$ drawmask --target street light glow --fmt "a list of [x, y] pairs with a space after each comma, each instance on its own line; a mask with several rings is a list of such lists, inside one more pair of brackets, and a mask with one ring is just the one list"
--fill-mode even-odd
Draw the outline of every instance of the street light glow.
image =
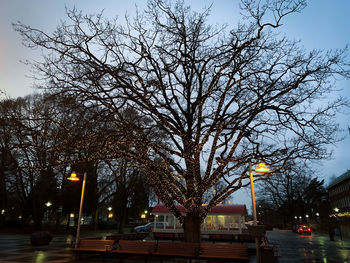
[[265, 173], [270, 171], [270, 167], [269, 169], [265, 164], [266, 163], [259, 163], [257, 169], [256, 167], [255, 171], [261, 173]]
[[69, 180], [74, 181], [79, 181], [79, 178], [78, 178], [76, 173], [74, 172], [72, 172], [70, 176], [71, 177], [66, 178]]

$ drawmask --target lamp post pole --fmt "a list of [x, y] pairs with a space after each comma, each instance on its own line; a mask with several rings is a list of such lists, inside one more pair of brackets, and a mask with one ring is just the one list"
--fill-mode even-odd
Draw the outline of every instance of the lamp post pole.
[[[249, 172], [250, 176], [251, 194], [252, 199], [253, 217], [253, 226], [258, 230], [256, 227], [257, 227], [257, 215], [256, 208], [255, 195], [253, 178], [253, 174], [251, 162], [249, 162]], [[254, 233], [255, 237], [256, 253], [257, 262], [259, 263], [260, 261], [260, 250], [259, 237], [257, 233]], [[262, 173], [266, 173], [270, 171], [270, 169], [264, 165], [266, 164], [264, 163], [259, 163], [258, 166], [259, 167], [254, 170], [257, 172]]]
[[[249, 172], [250, 176], [251, 194], [252, 199], [253, 217], [253, 225], [256, 226], [257, 226], [257, 217], [256, 208], [255, 195], [253, 177], [252, 166], [250, 162], [249, 165]], [[260, 254], [259, 243], [259, 239], [256, 235], [255, 240], [256, 254], [257, 262], [259, 263], [260, 261]]]
[[85, 187], [87, 173], [85, 172], [84, 171], [84, 175], [83, 179], [81, 195], [79, 211], [78, 219], [77, 230], [76, 237], [75, 248], [77, 248], [79, 243], [80, 235], [80, 230], [81, 220], [83, 204], [84, 199]]
[[[77, 226], [77, 229], [75, 243], [75, 248], [77, 248], [79, 243], [80, 235], [80, 229], [82, 212], [84, 196], [86, 179], [87, 174], [88, 173], [84, 172], [83, 179], [81, 195], [79, 211]], [[79, 181], [79, 179], [74, 171], [71, 175], [68, 179], [68, 180], [75, 181]]]

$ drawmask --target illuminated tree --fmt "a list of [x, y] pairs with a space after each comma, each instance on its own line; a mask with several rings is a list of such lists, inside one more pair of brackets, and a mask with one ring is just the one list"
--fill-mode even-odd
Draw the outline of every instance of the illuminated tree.
[[[280, 27], [284, 17], [292, 13], [301, 11], [306, 3], [302, 0], [284, 0], [264, 1], [242, 0], [241, 6], [245, 21], [232, 28], [211, 26], [206, 22], [211, 9], [199, 13], [193, 12], [181, 2], [155, 0], [149, 2], [145, 13], [137, 13], [134, 20], [126, 19], [126, 26], [119, 24], [117, 20], [106, 20], [102, 14], [85, 15], [73, 9], [67, 12], [69, 22], [62, 23], [51, 35], [29, 26], [18, 23], [14, 27], [22, 36], [27, 47], [44, 49], [44, 60], [33, 64], [39, 85], [58, 93], [73, 96], [89, 107], [100, 107], [114, 115], [116, 134], [105, 135], [105, 154], [127, 158], [147, 175], [148, 182], [158, 197], [183, 224], [187, 241], [199, 242], [200, 236], [200, 225], [210, 208], [214, 206], [248, 183], [248, 163], [263, 160], [276, 169], [283, 167], [287, 160], [300, 158], [321, 159], [329, 155], [324, 146], [336, 140], [337, 127], [333, 122], [333, 118], [338, 109], [348, 103], [342, 98], [322, 105], [318, 102], [332, 92], [331, 77], [337, 75], [349, 77], [345, 59], [345, 50], [325, 52], [314, 50], [307, 52], [296, 43], [276, 34], [275, 30]], [[228, 184], [210, 199], [208, 207], [202, 208], [203, 195], [222, 179]], [[134, 121], [125, 117], [124, 112], [130, 109], [136, 112]], [[174, 206], [178, 203], [184, 205], [187, 211], [183, 216]], [[147, 116], [147, 122], [137, 123], [143, 116]]]

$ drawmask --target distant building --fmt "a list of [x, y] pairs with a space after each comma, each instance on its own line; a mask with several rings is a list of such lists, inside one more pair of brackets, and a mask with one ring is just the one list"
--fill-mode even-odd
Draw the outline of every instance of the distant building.
[[349, 170], [333, 180], [328, 187], [329, 198], [331, 209], [332, 207], [332, 212], [330, 216], [336, 219], [340, 226], [342, 235], [350, 237], [350, 170]]

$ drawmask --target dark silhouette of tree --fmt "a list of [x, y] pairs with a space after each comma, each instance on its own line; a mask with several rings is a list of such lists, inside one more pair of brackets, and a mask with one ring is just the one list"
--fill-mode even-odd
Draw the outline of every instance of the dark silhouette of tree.
[[12, 171], [7, 180], [7, 185], [17, 200], [17, 204], [16, 209], [24, 222], [31, 217], [34, 221], [36, 228], [41, 229], [43, 215], [45, 211], [45, 202], [57, 199], [58, 192], [55, 174], [53, 167], [58, 157], [57, 153], [53, 146], [55, 143], [55, 128], [49, 120], [48, 116], [51, 116], [51, 103], [46, 103], [43, 95], [37, 94], [6, 102], [7, 107], [6, 112], [6, 137], [10, 142], [7, 147], [7, 153], [16, 169]]
[[283, 223], [291, 226], [295, 224], [295, 216], [302, 216], [302, 220], [306, 221], [305, 215], [309, 215], [310, 218], [316, 218], [316, 213], [320, 213], [324, 214], [323, 209], [327, 200], [327, 192], [324, 185], [324, 180], [320, 180], [316, 177], [312, 177], [313, 172], [304, 164], [297, 166], [298, 165], [289, 166], [289, 169], [285, 169], [278, 174], [270, 176], [258, 184], [257, 190], [258, 204], [262, 205], [264, 210], [269, 210], [280, 215], [284, 222]]
[[[22, 36], [26, 45], [31, 48], [42, 48], [45, 53], [43, 61], [33, 64], [38, 85], [66, 96], [73, 96], [90, 107], [100, 107], [114, 117], [119, 136], [105, 137], [106, 152], [120, 155], [132, 162], [135, 167], [147, 175], [148, 182], [157, 196], [184, 225], [186, 241], [200, 242], [200, 225], [209, 210], [240, 188], [248, 184], [248, 163], [263, 160], [278, 170], [289, 160], [301, 158], [310, 159], [320, 159], [330, 156], [324, 146], [337, 140], [336, 134], [337, 126], [332, 122], [337, 110], [348, 102], [341, 98], [323, 105], [318, 102], [334, 90], [330, 82], [335, 75], [350, 77], [345, 58], [346, 49], [326, 52], [315, 50], [306, 52], [299, 44], [275, 33], [285, 16], [302, 10], [306, 3], [302, 0], [286, 0], [264, 1], [242, 0], [241, 7], [245, 20], [234, 28], [217, 28], [207, 24], [210, 8], [200, 13], [193, 12], [181, 2], [154, 0], [148, 2], [148, 7], [144, 13], [138, 13], [134, 20], [128, 19], [126, 26], [119, 25], [117, 20], [106, 20], [102, 14], [84, 15], [76, 10], [67, 11], [68, 20], [60, 25], [52, 35], [18, 22], [14, 27]], [[213, 196], [206, 207], [202, 207], [203, 195], [221, 179], [225, 179], [227, 186]], [[124, 111], [131, 108], [140, 116], [147, 116], [149, 121], [140, 125], [125, 117]], [[184, 205], [188, 212], [184, 215], [175, 207], [177, 203]], [[156, 130], [161, 132], [154, 136]]]
[[123, 233], [124, 228], [127, 223], [129, 218], [135, 218], [139, 219], [142, 212], [148, 209], [148, 202], [149, 202], [147, 190], [148, 186], [144, 179], [144, 175], [138, 170], [133, 167], [129, 161], [123, 159], [119, 159], [114, 161], [113, 162], [114, 167], [110, 167], [115, 177], [114, 183], [108, 190], [110, 198], [109, 198], [116, 215], [115, 219], [118, 224], [118, 232]]
[[8, 200], [13, 194], [8, 184], [9, 180], [9, 177], [13, 176], [16, 172], [18, 164], [12, 152], [13, 142], [13, 138], [11, 134], [11, 122], [12, 122], [7, 113], [9, 108], [12, 108], [14, 102], [11, 100], [4, 100], [0, 102], [0, 212], [0, 227], [4, 227], [7, 215], [10, 214], [11, 206], [8, 204], [12, 202]]

